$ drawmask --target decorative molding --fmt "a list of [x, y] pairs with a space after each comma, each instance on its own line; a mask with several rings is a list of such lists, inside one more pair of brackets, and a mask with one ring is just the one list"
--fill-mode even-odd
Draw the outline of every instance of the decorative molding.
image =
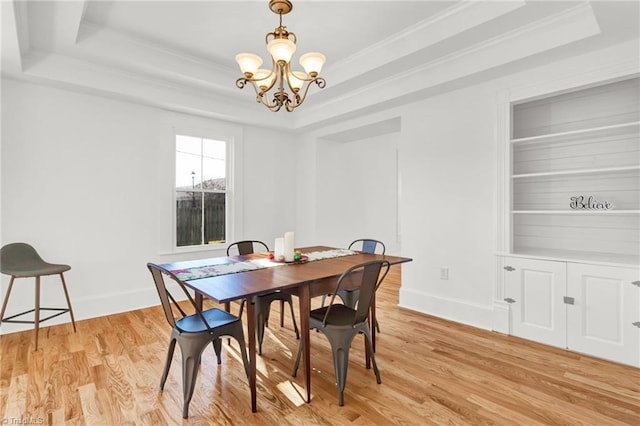
[[400, 288], [400, 307], [458, 322], [470, 325], [479, 328], [489, 330], [493, 330], [493, 309], [489, 306], [484, 306], [463, 301], [439, 296], [426, 293], [403, 287]]
[[597, 35], [600, 31], [590, 6], [582, 3], [580, 5], [545, 19], [472, 46], [468, 48], [459, 50], [401, 73], [379, 80], [375, 83], [341, 94], [332, 93], [331, 99], [318, 104], [307, 105], [306, 113], [297, 124], [304, 127], [320, 120], [325, 120], [344, 115], [354, 110], [381, 104], [405, 97], [413, 93], [477, 74], [524, 58], [580, 40]]
[[459, 2], [435, 15], [428, 18], [392, 35], [383, 41], [374, 44], [345, 59], [334, 64], [330, 64], [326, 67], [325, 74], [336, 84], [346, 81], [366, 72], [397, 60], [407, 55], [436, 44], [459, 33], [488, 22], [524, 6], [526, 2], [519, 0], [504, 2]]

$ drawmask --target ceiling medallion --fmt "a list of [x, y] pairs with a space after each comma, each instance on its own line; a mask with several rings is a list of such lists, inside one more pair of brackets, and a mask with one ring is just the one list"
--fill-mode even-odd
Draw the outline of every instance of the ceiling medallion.
[[272, 111], [277, 112], [283, 107], [290, 112], [299, 106], [304, 102], [310, 86], [314, 83], [321, 89], [325, 87], [326, 81], [319, 74], [326, 59], [323, 54], [316, 52], [309, 52], [300, 57], [299, 62], [305, 71], [296, 71], [292, 69], [290, 61], [296, 49], [297, 39], [295, 33], [289, 31], [282, 24], [282, 15], [288, 14], [292, 9], [292, 3], [287, 0], [270, 0], [269, 5], [270, 10], [279, 15], [280, 25], [272, 32], [266, 34], [267, 49], [272, 59], [272, 69], [263, 69], [259, 67], [264, 63], [260, 56], [250, 53], [241, 53], [236, 56], [236, 60], [244, 76], [236, 79], [236, 86], [242, 90], [249, 82], [256, 92], [256, 101], [263, 104]]

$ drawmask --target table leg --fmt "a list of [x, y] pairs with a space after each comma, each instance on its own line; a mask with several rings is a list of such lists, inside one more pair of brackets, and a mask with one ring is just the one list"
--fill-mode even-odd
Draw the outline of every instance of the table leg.
[[197, 291], [196, 290], [194, 300], [198, 309], [202, 310], [203, 308], [203, 294]]
[[257, 412], [256, 382], [256, 324], [255, 305], [251, 303], [250, 298], [246, 298], [245, 304], [247, 309], [247, 322], [249, 361], [249, 381], [251, 396], [251, 406], [252, 412]]
[[309, 327], [310, 309], [310, 291], [308, 285], [302, 285], [300, 288], [299, 302], [300, 316], [299, 314], [300, 322], [301, 342], [303, 350], [302, 354], [304, 369], [304, 376], [305, 399], [308, 404], [311, 400], [311, 377], [310, 354], [310, 331]]

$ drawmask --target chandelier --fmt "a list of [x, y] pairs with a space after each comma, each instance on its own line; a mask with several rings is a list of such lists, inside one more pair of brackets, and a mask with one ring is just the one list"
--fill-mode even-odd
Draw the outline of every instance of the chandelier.
[[[282, 24], [282, 16], [290, 12], [293, 6], [289, 0], [269, 0], [269, 10], [279, 15], [280, 23], [274, 31], [266, 34], [267, 49], [272, 59], [272, 69], [263, 69], [259, 67], [264, 63], [260, 56], [250, 53], [240, 53], [235, 58], [244, 76], [236, 79], [236, 86], [242, 90], [249, 82], [256, 92], [256, 101], [263, 104], [272, 111], [277, 112], [283, 107], [290, 112], [299, 106], [304, 102], [310, 86], [314, 83], [321, 89], [325, 87], [326, 81], [319, 74], [326, 59], [323, 54], [316, 52], [307, 53], [301, 56], [299, 61], [305, 72], [292, 70], [290, 61], [296, 49], [297, 39], [295, 33], [288, 31]], [[270, 90], [276, 88], [271, 95]]]

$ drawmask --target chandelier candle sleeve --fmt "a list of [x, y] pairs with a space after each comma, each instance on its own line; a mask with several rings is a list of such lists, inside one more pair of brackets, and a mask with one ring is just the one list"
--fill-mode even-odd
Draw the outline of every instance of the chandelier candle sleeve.
[[294, 259], [294, 233], [292, 232], [286, 232], [284, 235], [284, 251], [285, 261], [288, 262], [292, 262]]
[[293, 69], [291, 62], [292, 57], [296, 50], [297, 37], [295, 33], [288, 30], [282, 23], [282, 16], [290, 12], [293, 6], [289, 0], [270, 0], [269, 5], [270, 10], [279, 15], [280, 24], [273, 32], [267, 33], [265, 39], [272, 64], [272, 69], [260, 69], [263, 62], [261, 57], [252, 53], [239, 53], [235, 58], [244, 77], [236, 79], [236, 86], [242, 90], [248, 84], [254, 89], [257, 102], [262, 104], [272, 111], [276, 112], [283, 108], [290, 112], [302, 104], [306, 98], [310, 85], [315, 84], [321, 89], [326, 86], [326, 82], [319, 74], [326, 60], [323, 54], [316, 52], [311, 52], [301, 55], [299, 62], [305, 71], [298, 71]]

